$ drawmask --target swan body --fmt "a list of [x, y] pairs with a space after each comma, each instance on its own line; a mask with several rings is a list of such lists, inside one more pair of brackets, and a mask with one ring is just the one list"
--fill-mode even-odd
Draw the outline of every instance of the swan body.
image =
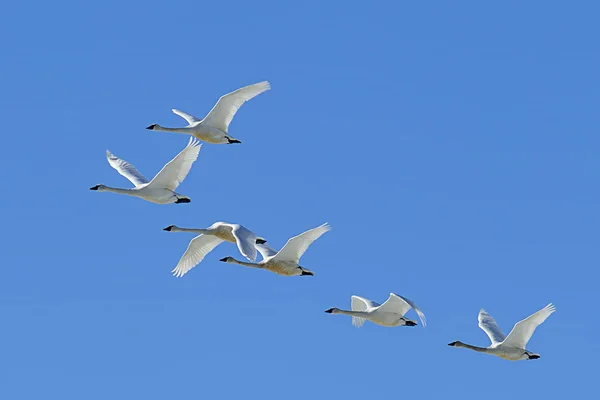
[[231, 121], [238, 110], [245, 102], [270, 89], [270, 82], [264, 81], [244, 87], [222, 96], [213, 108], [203, 120], [177, 109], [172, 109], [172, 112], [186, 120], [189, 125], [179, 128], [171, 128], [163, 127], [157, 124], [150, 125], [145, 129], [172, 132], [187, 134], [191, 135], [202, 141], [213, 144], [225, 144], [242, 143], [228, 134], [228, 128]]
[[201, 146], [199, 142], [191, 137], [188, 145], [174, 158], [162, 168], [160, 172], [150, 181], [149, 181], [131, 164], [113, 155], [110, 151], [106, 150], [106, 156], [109, 163], [118, 173], [128, 179], [136, 187], [132, 188], [115, 188], [100, 184], [89, 189], [102, 192], [112, 192], [141, 198], [148, 201], [159, 204], [182, 203], [188, 203], [192, 200], [188, 197], [174, 191], [185, 178], [189, 172], [193, 163], [197, 159]]
[[494, 355], [507, 360], [515, 361], [522, 360], [539, 359], [541, 355], [533, 353], [526, 349], [527, 344], [537, 327], [545, 321], [551, 314], [555, 312], [555, 307], [550, 303], [545, 307], [527, 318], [516, 323], [508, 336], [503, 333], [492, 316], [483, 309], [480, 310], [478, 318], [480, 328], [487, 334], [491, 341], [490, 347], [482, 347], [474, 346], [458, 341], [450, 343], [449, 346], [466, 348], [475, 351]]
[[326, 232], [330, 230], [331, 226], [326, 223], [318, 227], [314, 228], [294, 237], [290, 238], [287, 242], [278, 252], [269, 247], [266, 243], [256, 243], [255, 246], [259, 252], [263, 255], [263, 260], [257, 263], [239, 261], [231, 257], [225, 257], [219, 261], [229, 263], [233, 263], [245, 266], [267, 270], [283, 276], [312, 276], [314, 273], [298, 264], [301, 257], [307, 249], [312, 243]]
[[256, 243], [263, 243], [267, 242], [263, 238], [257, 237], [255, 233], [249, 230], [242, 225], [223, 222], [217, 222], [205, 229], [192, 229], [182, 228], [172, 225], [165, 228], [162, 230], [173, 232], [188, 232], [200, 234], [191, 240], [186, 251], [181, 258], [177, 265], [172, 271], [174, 276], [181, 277], [202, 261], [207, 254], [224, 241], [234, 243], [236, 243], [241, 254], [251, 261], [255, 261], [257, 254]]
[[413, 326], [417, 325], [416, 321], [406, 319], [404, 316], [411, 308], [415, 310], [425, 328], [426, 324], [426, 318], [422, 311], [409, 299], [391, 292], [388, 298], [382, 305], [362, 297], [356, 296], [351, 296], [351, 310], [343, 310], [336, 308], [331, 308], [325, 311], [326, 313], [337, 314], [343, 314], [352, 316], [352, 324], [356, 327], [361, 327], [364, 323], [366, 319], [378, 325], [386, 327], [407, 326]]

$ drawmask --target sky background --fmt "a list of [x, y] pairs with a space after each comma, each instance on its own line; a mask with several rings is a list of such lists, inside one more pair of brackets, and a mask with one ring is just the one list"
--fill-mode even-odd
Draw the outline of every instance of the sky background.
[[[273, 399], [444, 398], [479, 399], [588, 397], [596, 388], [599, 319], [589, 311], [599, 303], [600, 137], [600, 58], [597, 2], [511, 1], [491, 5], [487, 2], [282, 2], [276, 1], [181, 2], [103, 1], [24, 1], [3, 3], [0, 30], [0, 107], [2, 111], [2, 237], [0, 293], [0, 398], [7, 399]], [[202, 118], [222, 94], [267, 79], [273, 88], [242, 106], [229, 128], [242, 145], [205, 145], [179, 192], [192, 198], [191, 204], [156, 205], [136, 198], [87, 190], [97, 184], [131, 187], [106, 161], [105, 149], [132, 163], [149, 179], [187, 144], [187, 136], [145, 130], [146, 125], [182, 126], [185, 121], [170, 112], [175, 107]], [[224, 256], [240, 257], [236, 247], [225, 242], [180, 280], [170, 274], [194, 234], [162, 232], [167, 225], [202, 228], [218, 221], [241, 223], [280, 249], [288, 238], [328, 221], [333, 228], [310, 246], [300, 263], [316, 273], [314, 277], [287, 277], [218, 262]], [[487, 347], [489, 338], [477, 326], [477, 313], [482, 306], [492, 314], [504, 331], [551, 301], [558, 309], [534, 334], [527, 348], [542, 355], [541, 360], [517, 363], [446, 346], [456, 340]], [[414, 300], [429, 318], [428, 328], [383, 328], [367, 322], [360, 330], [352, 327], [350, 317], [324, 314], [329, 307], [349, 308], [353, 293], [382, 303], [392, 291]]]

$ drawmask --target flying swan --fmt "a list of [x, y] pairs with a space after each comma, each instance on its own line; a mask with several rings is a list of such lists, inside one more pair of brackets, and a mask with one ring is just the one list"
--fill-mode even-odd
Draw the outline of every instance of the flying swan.
[[336, 308], [330, 308], [324, 312], [334, 314], [343, 314], [352, 316], [352, 324], [356, 327], [361, 327], [364, 323], [366, 319], [378, 325], [386, 327], [407, 326], [413, 326], [417, 325], [416, 321], [410, 320], [403, 317], [413, 307], [421, 321], [424, 328], [426, 325], [426, 318], [422, 311], [409, 299], [391, 292], [389, 298], [382, 304], [380, 304], [362, 297], [356, 296], [351, 296], [351, 311], [343, 310]]
[[326, 223], [318, 227], [314, 228], [294, 237], [290, 238], [284, 246], [277, 252], [264, 243], [257, 243], [255, 246], [263, 256], [263, 260], [257, 263], [239, 261], [231, 257], [225, 257], [219, 261], [229, 263], [233, 263], [245, 266], [263, 269], [285, 276], [313, 276], [313, 272], [299, 265], [299, 260], [307, 249], [312, 243], [326, 232], [330, 230], [331, 226]]
[[539, 359], [540, 355], [526, 350], [526, 346], [536, 328], [541, 324], [555, 311], [555, 307], [550, 303], [544, 308], [525, 319], [516, 323], [508, 336], [505, 336], [498, 326], [494, 318], [483, 309], [481, 309], [478, 316], [479, 326], [488, 336], [491, 340], [491, 344], [488, 348], [473, 346], [457, 341], [450, 343], [449, 346], [467, 348], [475, 351], [494, 355], [507, 360], [515, 361], [522, 360]]
[[162, 168], [162, 169], [150, 182], [131, 164], [113, 155], [110, 151], [106, 150], [106, 156], [109, 163], [118, 173], [126, 178], [133, 183], [135, 187], [130, 189], [116, 188], [109, 187], [101, 184], [90, 188], [90, 190], [96, 190], [102, 192], [107, 191], [141, 198], [151, 202], [160, 204], [181, 203], [188, 203], [192, 200], [188, 197], [175, 192], [175, 190], [185, 178], [189, 172], [193, 163], [197, 159], [201, 146], [199, 142], [191, 137], [188, 145], [174, 158]]
[[157, 124], [150, 125], [146, 129], [153, 130], [175, 132], [191, 135], [205, 142], [215, 144], [226, 144], [241, 143], [239, 140], [235, 139], [228, 134], [228, 128], [232, 119], [238, 110], [245, 102], [270, 89], [270, 82], [265, 81], [244, 87], [222, 96], [204, 119], [200, 119], [177, 109], [172, 109], [172, 112], [185, 119], [188, 123], [187, 127], [175, 128], [171, 128], [163, 127]]
[[173, 232], [188, 232], [200, 234], [190, 241], [187, 249], [179, 261], [177, 265], [172, 271], [174, 276], [181, 277], [202, 261], [206, 255], [224, 241], [236, 243], [241, 254], [251, 261], [255, 261], [257, 256], [257, 250], [255, 246], [266, 242], [265, 239], [259, 237], [253, 232], [241, 225], [222, 222], [217, 222], [205, 229], [192, 229], [182, 228], [172, 225], [165, 228], [162, 230]]

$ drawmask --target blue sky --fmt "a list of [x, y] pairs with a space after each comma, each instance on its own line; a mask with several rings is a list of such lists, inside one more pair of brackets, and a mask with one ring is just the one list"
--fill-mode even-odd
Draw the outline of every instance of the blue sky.
[[[1, 31], [0, 96], [3, 137], [3, 194], [0, 199], [4, 227], [0, 287], [0, 397], [10, 399], [252, 398], [277, 399], [395, 397], [504, 399], [508, 396], [543, 398], [585, 396], [594, 388], [597, 318], [588, 314], [599, 301], [598, 290], [600, 103], [599, 5], [594, 2], [477, 2], [302, 2], [108, 2], [85, 4], [76, 1], [6, 3]], [[108, 166], [104, 153], [107, 148], [151, 177], [187, 144], [186, 136], [144, 130], [151, 122], [173, 127], [184, 121], [169, 111], [175, 107], [203, 117], [221, 94], [261, 80], [270, 80], [273, 89], [243, 105], [229, 128], [242, 145], [205, 145], [179, 192], [192, 197], [192, 204], [158, 205], [130, 197], [88, 191], [95, 183], [127, 187], [129, 183]], [[224, 243], [181, 280], [170, 274], [193, 235], [162, 232], [164, 226], [205, 227], [218, 220], [244, 224], [279, 248], [292, 236], [328, 221], [334, 228], [313, 244], [301, 260], [316, 276], [288, 278], [218, 262], [219, 258], [238, 255], [234, 246]], [[538, 361], [516, 363], [445, 346], [455, 340], [487, 346], [487, 337], [477, 326], [477, 310], [487, 308], [504, 331], [551, 301], [558, 309], [536, 332], [527, 348], [542, 355]], [[328, 307], [348, 308], [352, 293], [383, 302], [391, 291], [407, 296], [420, 305], [430, 321], [427, 328], [352, 327], [349, 317], [323, 314]]]

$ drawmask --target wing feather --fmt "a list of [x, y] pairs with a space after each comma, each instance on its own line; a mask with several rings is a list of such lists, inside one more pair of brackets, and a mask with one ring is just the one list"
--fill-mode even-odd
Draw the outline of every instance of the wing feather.
[[270, 89], [270, 83], [267, 81], [257, 83], [247, 86], [222, 96], [202, 122], [219, 129], [224, 132], [228, 132], [228, 127], [232, 119], [238, 110], [245, 102]]
[[504, 345], [525, 349], [527, 344], [537, 327], [545, 321], [550, 315], [556, 311], [555, 306], [551, 303], [542, 309], [523, 320], [517, 322], [502, 344]]
[[487, 334], [491, 341], [492, 345], [502, 342], [506, 338], [505, 334], [501, 330], [493, 317], [483, 309], [481, 309], [478, 316], [478, 326]]
[[126, 178], [137, 187], [144, 184], [148, 183], [148, 180], [131, 164], [126, 161], [119, 158], [115, 156], [108, 150], [106, 150], [106, 156], [109, 163], [118, 173]]
[[273, 258], [279, 260], [291, 261], [297, 263], [309, 246], [318, 238], [331, 229], [331, 226], [326, 223], [318, 227], [314, 228], [294, 237], [290, 238], [287, 242]]
[[201, 146], [200, 142], [192, 137], [189, 141], [187, 146], [174, 158], [162, 168], [160, 172], [155, 176], [149, 184], [151, 186], [163, 187], [174, 191], [186, 177], [195, 161], [198, 157]]
[[223, 242], [223, 240], [215, 236], [202, 234], [191, 240], [186, 251], [181, 258], [176, 266], [172, 271], [174, 276], [181, 277], [202, 261], [205, 256], [209, 253], [217, 246]]

